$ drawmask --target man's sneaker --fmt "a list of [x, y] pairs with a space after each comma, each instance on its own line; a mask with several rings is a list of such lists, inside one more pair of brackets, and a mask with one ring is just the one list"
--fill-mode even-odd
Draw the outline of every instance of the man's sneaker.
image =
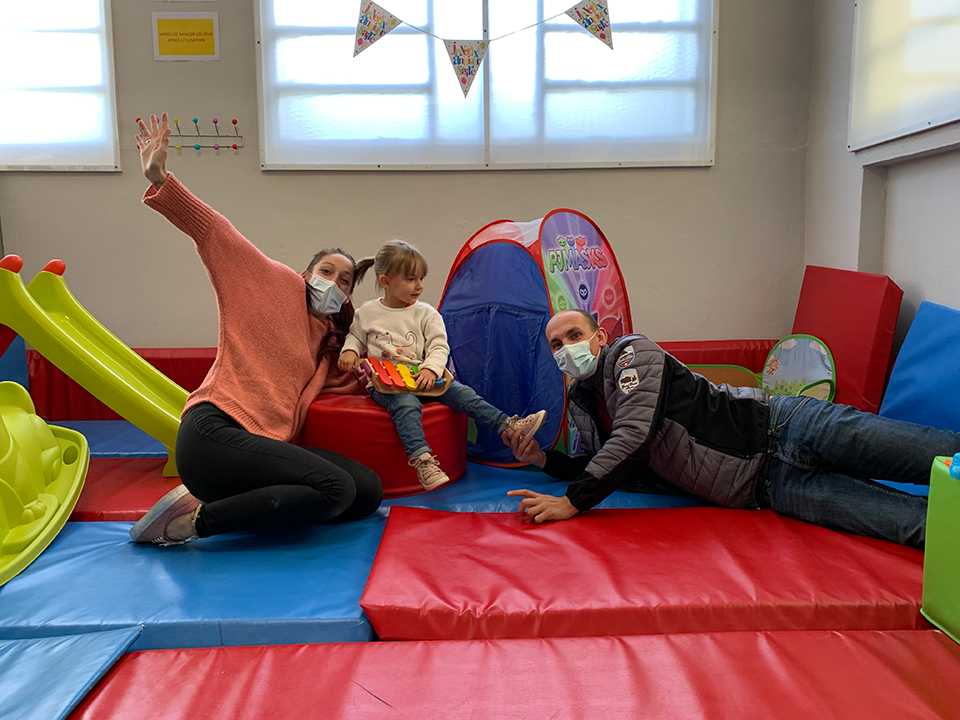
[[416, 469], [419, 482], [427, 490], [431, 490], [449, 482], [450, 478], [442, 471], [436, 458], [429, 453], [424, 453], [408, 461], [408, 463]]
[[516, 415], [508, 419], [502, 432], [506, 433], [507, 440], [511, 440], [518, 431], [528, 437], [533, 435], [539, 430], [546, 418], [547, 414], [545, 410], [542, 410], [522, 418]]
[[163, 546], [184, 544], [198, 538], [196, 534], [184, 539], [170, 539], [167, 534], [167, 528], [171, 522], [182, 515], [193, 514], [194, 525], [201, 503], [181, 484], [169, 492], [154, 505], [130, 530], [130, 538], [135, 542], [148, 542]]

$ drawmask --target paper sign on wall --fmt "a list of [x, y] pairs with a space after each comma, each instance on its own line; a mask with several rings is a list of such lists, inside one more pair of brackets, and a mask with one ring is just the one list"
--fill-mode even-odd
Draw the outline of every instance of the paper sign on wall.
[[219, 60], [219, 48], [218, 13], [171, 13], [153, 12], [152, 17], [155, 61], [180, 61]]

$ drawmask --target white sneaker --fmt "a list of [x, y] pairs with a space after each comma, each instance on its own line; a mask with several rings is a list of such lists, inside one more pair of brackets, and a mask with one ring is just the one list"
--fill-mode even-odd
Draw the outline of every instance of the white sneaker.
[[545, 410], [542, 410], [522, 418], [516, 415], [508, 419], [503, 430], [509, 441], [518, 431], [529, 437], [533, 435], [539, 430], [546, 418], [547, 414]]
[[442, 471], [436, 458], [429, 453], [424, 453], [410, 460], [408, 463], [416, 469], [419, 481], [425, 489], [431, 490], [449, 482], [450, 478]]

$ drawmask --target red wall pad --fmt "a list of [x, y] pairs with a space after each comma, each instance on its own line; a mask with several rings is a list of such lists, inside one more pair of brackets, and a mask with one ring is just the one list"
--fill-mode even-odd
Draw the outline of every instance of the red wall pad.
[[[376, 404], [369, 396], [321, 395], [310, 407], [300, 439], [300, 445], [333, 450], [364, 464], [379, 474], [384, 488], [384, 497], [391, 498], [426, 492], [418, 480], [416, 470], [410, 466], [395, 426], [387, 410]], [[466, 472], [467, 430], [467, 417], [438, 402], [427, 402], [423, 408], [423, 427], [426, 439], [442, 468], [452, 480], [457, 480]]]
[[623, 510], [596, 510], [560, 523], [536, 526], [514, 514], [458, 514], [415, 508], [393, 507], [360, 603], [381, 639], [451, 639], [621, 635], [752, 630], [873, 629], [915, 629], [929, 626], [920, 614], [923, 551], [876, 540], [838, 533], [763, 511], [702, 508]]
[[254, 720], [444, 718], [574, 718], [692, 720], [731, 718], [750, 720], [870, 719], [886, 720], [955, 718], [960, 707], [960, 648], [940, 632], [896, 631], [886, 632], [721, 633], [634, 637], [568, 638], [458, 642], [371, 643], [143, 651], [125, 655], [79, 706], [70, 720], [178, 720], [183, 717], [210, 720]]

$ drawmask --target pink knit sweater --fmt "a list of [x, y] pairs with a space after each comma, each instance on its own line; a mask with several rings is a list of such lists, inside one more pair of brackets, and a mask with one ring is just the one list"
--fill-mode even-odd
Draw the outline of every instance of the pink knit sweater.
[[361, 391], [355, 377], [338, 373], [330, 353], [319, 355], [329, 340], [331, 321], [308, 314], [305, 281], [296, 271], [265, 256], [223, 217], [188, 191], [171, 173], [159, 190], [151, 185], [142, 201], [192, 238], [216, 293], [219, 319], [218, 352], [214, 363], [200, 387], [188, 397], [184, 411], [201, 402], [211, 402], [250, 432], [281, 441], [290, 441], [300, 432], [310, 404], [321, 391], [346, 394]]

